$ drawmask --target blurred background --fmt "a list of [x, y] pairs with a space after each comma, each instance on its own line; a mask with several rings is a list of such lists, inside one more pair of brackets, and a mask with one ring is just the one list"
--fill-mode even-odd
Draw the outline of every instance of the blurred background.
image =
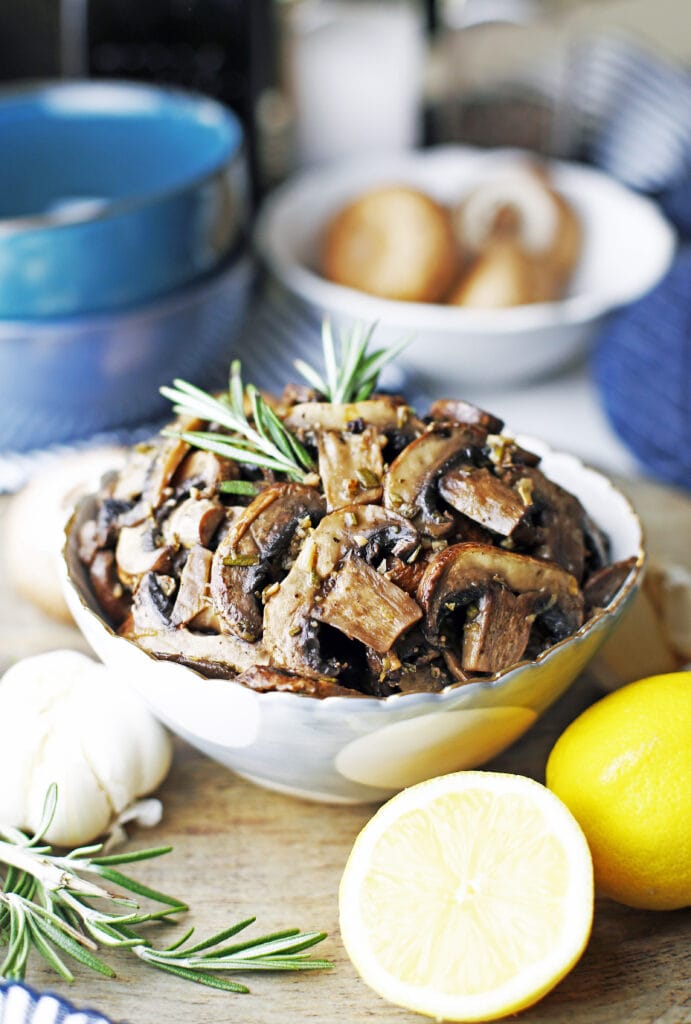
[[[691, 464], [688, 449], [691, 280], [686, 242], [691, 232], [691, 36], [686, 0], [250, 0], [4, 0], [0, 6], [0, 84], [6, 93], [37, 81], [121, 80], [180, 87], [218, 101], [235, 114], [244, 132], [243, 167], [229, 186], [229, 162], [223, 169], [222, 194], [204, 197], [206, 221], [223, 224], [223, 239], [204, 237], [217, 263], [196, 259], [197, 275], [135, 297], [141, 303], [81, 310], [101, 320], [72, 319], [70, 331], [84, 342], [75, 370], [78, 391], [89, 353], [117, 338], [121, 354], [106, 361], [134, 377], [143, 336], [165, 341], [174, 331], [198, 334], [200, 358], [195, 364], [187, 347], [188, 372], [197, 380], [217, 379], [250, 309], [251, 325], [238, 344], [251, 369], [262, 377], [262, 334], [291, 322], [294, 334], [309, 332], [303, 320], [267, 313], [233, 261], [242, 238], [249, 244], [256, 212], [273, 189], [299, 172], [374, 151], [396, 152], [447, 144], [525, 148], [532, 153], [591, 165], [653, 201], [672, 223], [678, 240], [677, 257], [662, 288], [608, 320], [588, 363], [547, 383], [538, 381], [496, 395], [490, 384], [469, 397], [499, 404], [507, 420], [519, 429], [530, 429], [610, 470], [645, 474], [685, 487], [691, 486]], [[111, 416], [90, 415], [109, 406], [105, 398], [76, 404], [71, 421], [41, 392], [42, 430], [35, 432], [36, 416], [22, 381], [41, 372], [53, 380], [63, 370], [46, 370], [45, 353], [65, 329], [67, 308], [46, 308], [39, 316], [0, 309], [0, 378], [4, 419], [0, 419], [1, 487], [14, 490], [31, 471], [29, 462], [13, 456], [116, 427], [135, 428], [155, 420], [163, 408], [119, 400]], [[2, 136], [6, 160], [20, 159], [11, 133]], [[40, 361], [29, 362], [30, 344], [40, 338]], [[104, 364], [92, 361], [89, 371], [95, 381]], [[139, 379], [154, 394], [145, 372]]]
[[[386, 29], [380, 36], [364, 26], [356, 33], [333, 11], [372, 7], [372, 3], [305, 0], [47, 0], [5, 0], [0, 8], [0, 81], [64, 77], [121, 78], [183, 86], [206, 93], [229, 105], [240, 117], [249, 135], [254, 187], [260, 192], [301, 164], [336, 154], [335, 144], [318, 148], [310, 133], [319, 130], [317, 104], [344, 102], [339, 93], [350, 94], [352, 104], [369, 91], [370, 115], [381, 100], [357, 80], [371, 74], [379, 89], [402, 68], [408, 69], [408, 102], [416, 102], [415, 142], [464, 142], [482, 145], [518, 145], [549, 154], [587, 159], [601, 157], [603, 121], [622, 105], [627, 62], [639, 57], [642, 78], [651, 74], [650, 62], [681, 70], [691, 66], [691, 38], [686, 0], [465, 0], [381, 0], [377, 6], [389, 9]], [[676, 153], [669, 138], [655, 166], [630, 167], [632, 184], [662, 189], [690, 156], [681, 141], [689, 126], [689, 108], [661, 109], [675, 96], [661, 92], [647, 100], [659, 103], [658, 117], [678, 122]], [[399, 139], [406, 141], [401, 116], [388, 101]], [[360, 140], [343, 138], [339, 152], [356, 151]], [[635, 90], [625, 98], [632, 106], [645, 100], [635, 95], [636, 82], [625, 82]], [[310, 95], [315, 73], [326, 96]], [[621, 150], [617, 157], [623, 165], [632, 155]]]

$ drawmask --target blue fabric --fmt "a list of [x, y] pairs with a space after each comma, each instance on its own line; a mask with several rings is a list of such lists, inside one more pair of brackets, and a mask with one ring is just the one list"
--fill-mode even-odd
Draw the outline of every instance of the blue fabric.
[[18, 981], [0, 982], [0, 1024], [31, 1024], [35, 1020], [40, 1020], [41, 1024], [112, 1024], [109, 1020], [100, 1013], [89, 1010], [79, 1010], [53, 993], [39, 993]]
[[593, 357], [592, 366], [604, 407], [614, 429], [650, 474], [691, 490], [691, 245], [687, 245], [680, 252], [667, 276], [649, 295], [611, 317], [599, 338]]

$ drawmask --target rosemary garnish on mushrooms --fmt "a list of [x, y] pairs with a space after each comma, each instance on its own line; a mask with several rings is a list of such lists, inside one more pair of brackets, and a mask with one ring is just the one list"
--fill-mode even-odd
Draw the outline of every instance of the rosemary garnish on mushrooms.
[[[100, 856], [102, 844], [78, 848], [60, 857], [42, 839], [55, 813], [58, 788], [52, 785], [47, 793], [41, 826], [32, 838], [15, 828], [0, 826], [0, 862], [7, 869], [0, 876], [0, 950], [7, 949], [0, 967], [0, 979], [24, 979], [31, 951], [39, 952], [50, 968], [68, 983], [75, 979], [62, 956], [66, 956], [106, 976], [115, 977], [115, 971], [97, 955], [100, 947], [129, 951], [155, 968], [204, 985], [228, 991], [246, 993], [249, 988], [226, 977], [228, 971], [293, 971], [332, 968], [330, 960], [313, 958], [304, 951], [323, 940], [325, 932], [302, 933], [296, 928], [234, 943], [227, 942], [253, 923], [254, 918], [243, 920], [202, 941], [190, 944], [193, 928], [167, 947], [155, 948], [139, 930], [141, 925], [164, 920], [189, 909], [185, 903], [133, 880], [116, 869], [116, 865], [146, 860], [171, 852], [169, 846]], [[103, 881], [151, 902], [155, 909], [145, 910], [135, 898], [103, 887]]]
[[[316, 483], [315, 465], [308, 451], [275, 413], [254, 385], [243, 386], [239, 359], [231, 363], [228, 391], [216, 397], [180, 379], [175, 380], [172, 387], [162, 386], [160, 392], [172, 402], [176, 413], [199, 418], [224, 428], [230, 432], [164, 429], [162, 433], [240, 463], [261, 467], [285, 474], [289, 479], [303, 483]], [[326, 318], [321, 327], [325, 369], [324, 377], [302, 360], [296, 360], [295, 366], [310, 384], [330, 403], [351, 403], [367, 399], [373, 392], [381, 369], [398, 355], [410, 340], [406, 339], [391, 347], [366, 354], [375, 324], [366, 329], [361, 323], [351, 330], [341, 329], [338, 354], [330, 322]], [[250, 494], [251, 484], [240, 481], [231, 481], [221, 487], [228, 493]], [[245, 413], [248, 406], [251, 418]]]
[[390, 348], [377, 350], [367, 355], [367, 351], [376, 323], [366, 327], [361, 323], [352, 328], [340, 328], [338, 353], [331, 324], [326, 317], [322, 323], [321, 333], [325, 372], [323, 377], [303, 360], [296, 360], [293, 365], [313, 387], [331, 403], [350, 403], [365, 400], [370, 397], [376, 386], [379, 374], [385, 365], [393, 360], [409, 344], [410, 339], [406, 338]]
[[[200, 418], [226, 428], [230, 434], [206, 431], [178, 431], [168, 428], [163, 431], [165, 436], [177, 437], [196, 447], [204, 449], [237, 462], [266, 468], [286, 475], [289, 479], [304, 483], [309, 482], [314, 473], [314, 464], [307, 450], [285, 426], [253, 385], [243, 386], [239, 360], [234, 360], [231, 366], [228, 392], [217, 398], [183, 380], [175, 379], [173, 387], [161, 387], [161, 393], [173, 402], [176, 412]], [[251, 408], [252, 423], [245, 412], [245, 399]]]

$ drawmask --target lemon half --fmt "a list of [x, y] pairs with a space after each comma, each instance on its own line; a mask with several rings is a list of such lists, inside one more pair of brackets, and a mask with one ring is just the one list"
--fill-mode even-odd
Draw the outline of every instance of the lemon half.
[[436, 778], [403, 791], [382, 807], [364, 828], [355, 842], [342, 878], [339, 895], [341, 935], [348, 954], [363, 979], [386, 1000], [428, 1016], [453, 1021], [489, 1021], [531, 1005], [557, 984], [578, 960], [590, 935], [593, 910], [593, 878], [591, 857], [582, 831], [564, 804], [541, 784], [521, 776], [469, 770]]

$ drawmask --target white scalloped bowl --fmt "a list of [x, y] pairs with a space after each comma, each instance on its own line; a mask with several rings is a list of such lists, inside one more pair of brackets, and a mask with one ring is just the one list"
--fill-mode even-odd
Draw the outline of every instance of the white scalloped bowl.
[[426, 192], [443, 204], [455, 205], [468, 190], [487, 178], [525, 165], [531, 154], [519, 150], [442, 146], [410, 153], [362, 158], [311, 170], [292, 178], [269, 195], [260, 209], [254, 235], [257, 252], [276, 280], [306, 308], [343, 325], [378, 322], [377, 342], [385, 346], [410, 335], [412, 340], [398, 361], [415, 376], [421, 390], [454, 389], [465, 395], [470, 384], [505, 385], [538, 378], [566, 365], [586, 351], [607, 313], [642, 296], [658, 283], [669, 268], [675, 249], [675, 233], [654, 203], [600, 171], [577, 163], [550, 161], [549, 170], [555, 186], [576, 210], [583, 228], [582, 253], [565, 296], [561, 300], [499, 309], [476, 309], [384, 299], [327, 280], [317, 271], [319, 239], [327, 223], [347, 202], [374, 187], [401, 182]]
[[589, 513], [610, 538], [613, 561], [634, 556], [638, 562], [609, 606], [586, 623], [578, 632], [531, 660], [478, 682], [450, 687], [440, 693], [413, 693], [380, 699], [372, 697], [331, 697], [323, 700], [284, 692], [258, 693], [232, 680], [208, 679], [189, 667], [155, 658], [132, 642], [116, 635], [102, 616], [77, 553], [78, 526], [92, 513], [94, 498], [83, 501], [66, 530], [64, 581], [66, 598], [76, 622], [97, 655], [127, 684], [134, 686], [164, 724], [207, 755], [260, 785], [300, 797], [329, 802], [365, 803], [382, 801], [406, 786], [440, 774], [478, 766], [493, 758], [519, 738], [551, 703], [564, 693], [611, 633], [638, 586], [644, 558], [641, 525], [628, 500], [604, 477], [572, 456], [553, 452], [532, 438], [517, 440], [542, 456], [545, 474], [577, 495]]

